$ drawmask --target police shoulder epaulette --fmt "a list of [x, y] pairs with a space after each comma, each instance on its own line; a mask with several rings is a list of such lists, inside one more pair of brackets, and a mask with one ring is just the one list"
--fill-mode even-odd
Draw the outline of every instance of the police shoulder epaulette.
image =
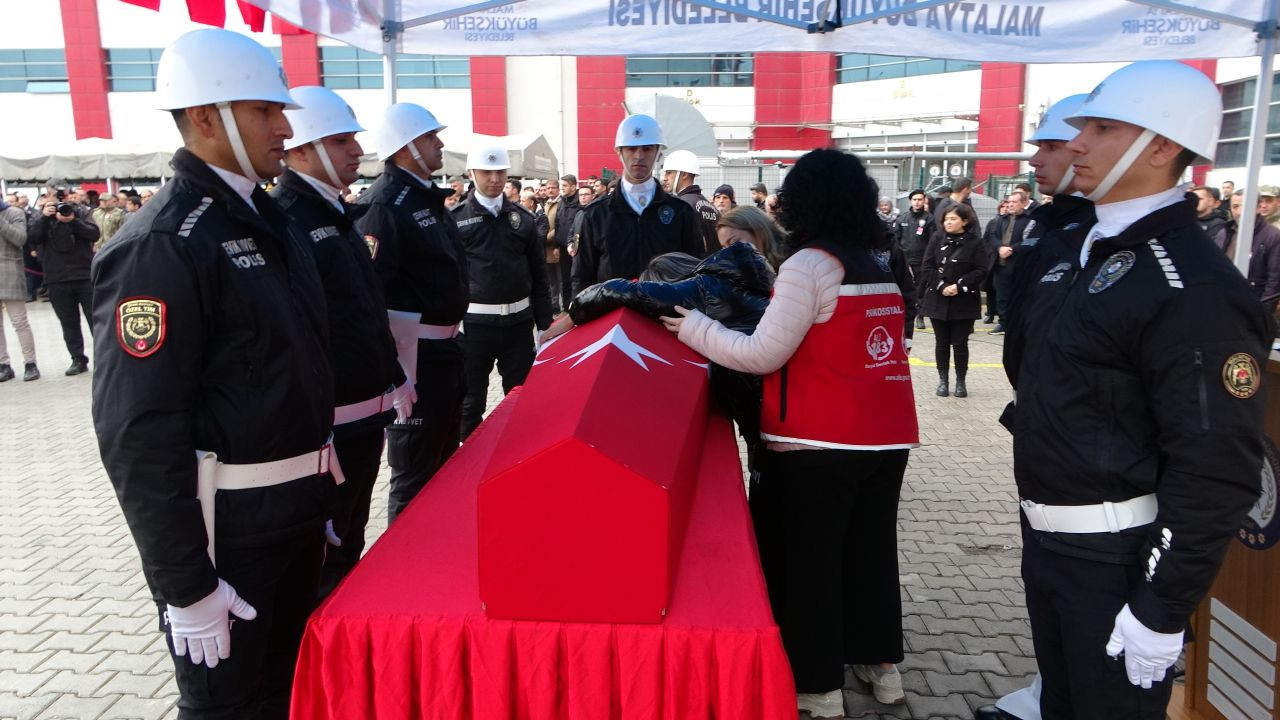
[[397, 206], [401, 205], [404, 200], [408, 194], [411, 188], [406, 184], [401, 190], [392, 203]]
[[[159, 208], [150, 224], [149, 232], [157, 233], [172, 233], [181, 237], [188, 237], [200, 218], [214, 202], [212, 197], [206, 196], [179, 195], [170, 197], [164, 208]], [[192, 202], [196, 201], [197, 196], [199, 201], [193, 206]]]

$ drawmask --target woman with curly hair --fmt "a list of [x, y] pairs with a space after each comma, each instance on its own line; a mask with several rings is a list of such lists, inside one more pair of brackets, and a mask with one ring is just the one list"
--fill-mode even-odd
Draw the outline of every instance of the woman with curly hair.
[[829, 148], [810, 152], [798, 160], [781, 189], [779, 218], [792, 252], [779, 269], [771, 301], [753, 335], [737, 333], [699, 312], [675, 308], [680, 317], [664, 317], [664, 322], [687, 345], [723, 366], [764, 376], [760, 435], [768, 444], [759, 461], [760, 478], [749, 499], [772, 606], [795, 676], [799, 708], [815, 718], [842, 718], [844, 673], [847, 663], [882, 703], [903, 703], [904, 697], [896, 665], [903, 657], [896, 532], [898, 498], [910, 448], [919, 442], [905, 338], [909, 319], [900, 287], [911, 283], [905, 272], [894, 274], [877, 210], [878, 188], [857, 158]]
[[923, 291], [920, 313], [930, 318], [935, 332], [936, 360], [940, 381], [935, 394], [945, 398], [949, 393], [949, 373], [950, 357], [954, 352], [956, 381], [954, 396], [960, 398], [967, 397], [966, 378], [969, 352], [968, 339], [981, 312], [979, 293], [983, 280], [991, 270], [995, 259], [990, 246], [978, 233], [979, 222], [973, 210], [964, 204], [955, 204], [946, 210], [941, 222], [941, 229], [929, 240], [922, 262], [921, 287]]

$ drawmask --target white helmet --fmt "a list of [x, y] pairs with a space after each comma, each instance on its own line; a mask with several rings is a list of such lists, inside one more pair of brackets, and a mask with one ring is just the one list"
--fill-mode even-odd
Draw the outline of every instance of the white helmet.
[[1202, 72], [1183, 63], [1170, 60], [1150, 60], [1132, 63], [1113, 72], [1094, 89], [1080, 108], [1066, 119], [1066, 123], [1081, 129], [1088, 118], [1103, 118], [1130, 123], [1163, 136], [1196, 154], [1200, 163], [1212, 163], [1222, 118], [1222, 103], [1219, 91], [1214, 82]]
[[466, 170], [506, 170], [510, 168], [510, 164], [507, 150], [499, 146], [482, 146], [471, 149], [467, 155], [466, 164]]
[[615, 141], [615, 148], [654, 145], [665, 147], [661, 127], [652, 116], [641, 114], [627, 116], [618, 126]]
[[286, 110], [285, 114], [292, 126], [293, 136], [283, 144], [287, 150], [334, 135], [365, 131], [358, 122], [354, 112], [346, 102], [332, 90], [318, 86], [302, 86], [291, 89], [291, 94], [300, 107], [296, 109]]
[[1073, 114], [1084, 103], [1089, 95], [1081, 93], [1062, 98], [1047, 109], [1032, 136], [1025, 141], [1029, 144], [1038, 146], [1043, 141], [1071, 141], [1079, 132], [1079, 128], [1070, 125], [1065, 122], [1065, 118]]
[[430, 132], [442, 130], [446, 127], [439, 122], [432, 113], [421, 106], [413, 103], [398, 103], [388, 106], [384, 111], [381, 125], [375, 133], [374, 148], [379, 160], [385, 161], [416, 138]]
[[700, 164], [695, 154], [690, 151], [684, 150], [676, 150], [666, 156], [662, 169], [663, 172], [673, 171], [685, 173], [689, 175], [697, 175], [700, 171]]
[[185, 33], [164, 50], [158, 64], [156, 79], [156, 105], [158, 109], [169, 111], [211, 104], [250, 100], [283, 103], [288, 109], [297, 107], [289, 91], [283, 70], [266, 48], [247, 36], [223, 29], [206, 28]]

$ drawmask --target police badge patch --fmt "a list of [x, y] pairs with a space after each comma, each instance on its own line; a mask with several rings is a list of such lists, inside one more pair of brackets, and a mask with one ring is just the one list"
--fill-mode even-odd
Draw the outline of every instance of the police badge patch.
[[1237, 536], [1240, 542], [1251, 549], [1264, 550], [1274, 546], [1280, 538], [1280, 515], [1277, 511], [1277, 472], [1280, 468], [1280, 454], [1269, 438], [1263, 437], [1264, 461], [1261, 473], [1261, 493], [1237, 532]]
[[371, 258], [376, 260], [379, 246], [378, 238], [372, 235], [364, 235], [363, 238], [366, 245], [371, 255]]
[[665, 225], [670, 224], [674, 218], [674, 210], [668, 206], [664, 206], [659, 213], [659, 220]]
[[511, 211], [508, 216], [509, 221], [511, 226], [514, 230], [519, 230], [521, 223], [521, 219], [519, 215], [516, 211]]
[[123, 349], [129, 354], [138, 358], [145, 358], [155, 353], [163, 344], [166, 333], [166, 307], [164, 302], [154, 298], [144, 297], [132, 297], [121, 300], [117, 307], [117, 337]]
[[1230, 355], [1224, 364], [1222, 374], [1223, 382], [1227, 391], [1236, 398], [1247, 399], [1255, 395], [1259, 387], [1260, 373], [1258, 364], [1250, 354], [1241, 352]]
[[1102, 292], [1111, 287], [1132, 269], [1136, 261], [1134, 253], [1126, 250], [1116, 253], [1106, 260], [1091, 283], [1088, 289], [1089, 293], [1094, 294]]

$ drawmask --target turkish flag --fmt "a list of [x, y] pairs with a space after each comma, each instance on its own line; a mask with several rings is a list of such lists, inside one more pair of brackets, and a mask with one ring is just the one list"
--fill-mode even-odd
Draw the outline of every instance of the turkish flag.
[[305, 29], [292, 24], [280, 17], [274, 14], [271, 16], [272, 24], [272, 31], [279, 35], [303, 35], [309, 33]]
[[225, 26], [226, 14], [226, 0], [186, 0], [190, 19], [195, 22], [221, 28]]
[[243, 0], [237, 0], [241, 16], [250, 29], [255, 32], [262, 32], [265, 25], [265, 18], [266, 12], [262, 9]]
[[121, 0], [121, 1], [154, 11], [158, 11], [160, 6], [160, 0]]

